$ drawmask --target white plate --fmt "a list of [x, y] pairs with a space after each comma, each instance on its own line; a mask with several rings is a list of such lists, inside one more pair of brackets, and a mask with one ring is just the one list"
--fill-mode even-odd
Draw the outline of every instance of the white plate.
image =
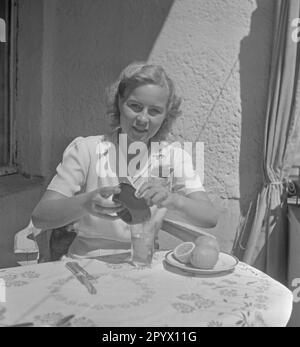
[[235, 257], [229, 254], [221, 252], [219, 253], [219, 257], [218, 261], [214, 267], [215, 268], [209, 269], [203, 269], [197, 268], [193, 266], [190, 264], [184, 264], [180, 262], [174, 257], [173, 252], [172, 250], [165, 255], [165, 259], [167, 263], [175, 267], [180, 269], [191, 273], [207, 275], [216, 274], [233, 270], [234, 268], [238, 263], [238, 259]]

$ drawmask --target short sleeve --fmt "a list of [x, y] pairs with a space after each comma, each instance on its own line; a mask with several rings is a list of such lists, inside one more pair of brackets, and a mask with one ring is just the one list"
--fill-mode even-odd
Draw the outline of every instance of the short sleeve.
[[68, 147], [65, 149], [61, 163], [57, 166], [56, 170], [56, 174], [48, 186], [46, 190], [52, 190], [60, 193], [64, 195], [69, 197], [73, 196], [80, 191], [85, 184], [89, 165], [90, 161], [90, 156], [87, 144], [83, 137], [78, 137], [70, 143]]
[[185, 195], [195, 192], [200, 191], [205, 191], [202, 182], [200, 175], [194, 169], [192, 158], [190, 154], [186, 151], [180, 148], [175, 148], [173, 156], [174, 160], [172, 164], [174, 170], [173, 175], [173, 191]]

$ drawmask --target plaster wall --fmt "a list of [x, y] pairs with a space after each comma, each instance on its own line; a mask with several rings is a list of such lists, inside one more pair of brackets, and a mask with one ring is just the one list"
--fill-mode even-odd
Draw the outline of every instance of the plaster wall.
[[173, 129], [173, 138], [185, 141], [204, 141], [205, 151], [205, 187], [221, 211], [221, 219], [214, 232], [221, 240], [223, 248], [230, 251], [240, 216], [246, 214], [250, 201], [254, 199], [262, 183], [263, 140], [264, 136], [265, 113], [270, 66], [273, 29], [273, 11], [274, 1], [263, 0], [251, 1], [230, 0], [226, 1], [214, 0], [189, 0], [187, 1], [175, 1], [151, 52], [149, 60], [163, 64], [175, 78], [184, 101], [183, 106], [184, 113]]

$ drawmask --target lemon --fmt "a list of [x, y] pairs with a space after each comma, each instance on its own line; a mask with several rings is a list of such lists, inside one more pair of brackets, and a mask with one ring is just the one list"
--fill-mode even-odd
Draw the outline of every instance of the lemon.
[[195, 246], [196, 245], [192, 242], [185, 242], [180, 244], [174, 249], [173, 253], [174, 257], [179, 261], [185, 264], [189, 263], [192, 252], [194, 250]]
[[215, 248], [219, 253], [220, 251], [220, 247], [218, 243], [218, 242], [214, 236], [207, 236], [201, 235], [203, 236], [198, 237], [194, 242], [196, 246], [203, 247], [210, 247]]
[[190, 259], [191, 264], [195, 267], [203, 269], [212, 269], [216, 264], [218, 260], [219, 254], [218, 250], [215, 248], [208, 246], [202, 246], [197, 245], [193, 250]]

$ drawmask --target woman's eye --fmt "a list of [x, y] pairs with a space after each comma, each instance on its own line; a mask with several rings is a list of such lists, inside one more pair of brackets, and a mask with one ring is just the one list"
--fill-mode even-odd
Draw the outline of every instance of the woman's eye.
[[162, 113], [160, 109], [151, 109], [150, 108], [149, 113], [151, 116], [155, 116], [161, 114]]
[[130, 103], [128, 106], [135, 112], [141, 112], [143, 108], [142, 105], [134, 103]]

